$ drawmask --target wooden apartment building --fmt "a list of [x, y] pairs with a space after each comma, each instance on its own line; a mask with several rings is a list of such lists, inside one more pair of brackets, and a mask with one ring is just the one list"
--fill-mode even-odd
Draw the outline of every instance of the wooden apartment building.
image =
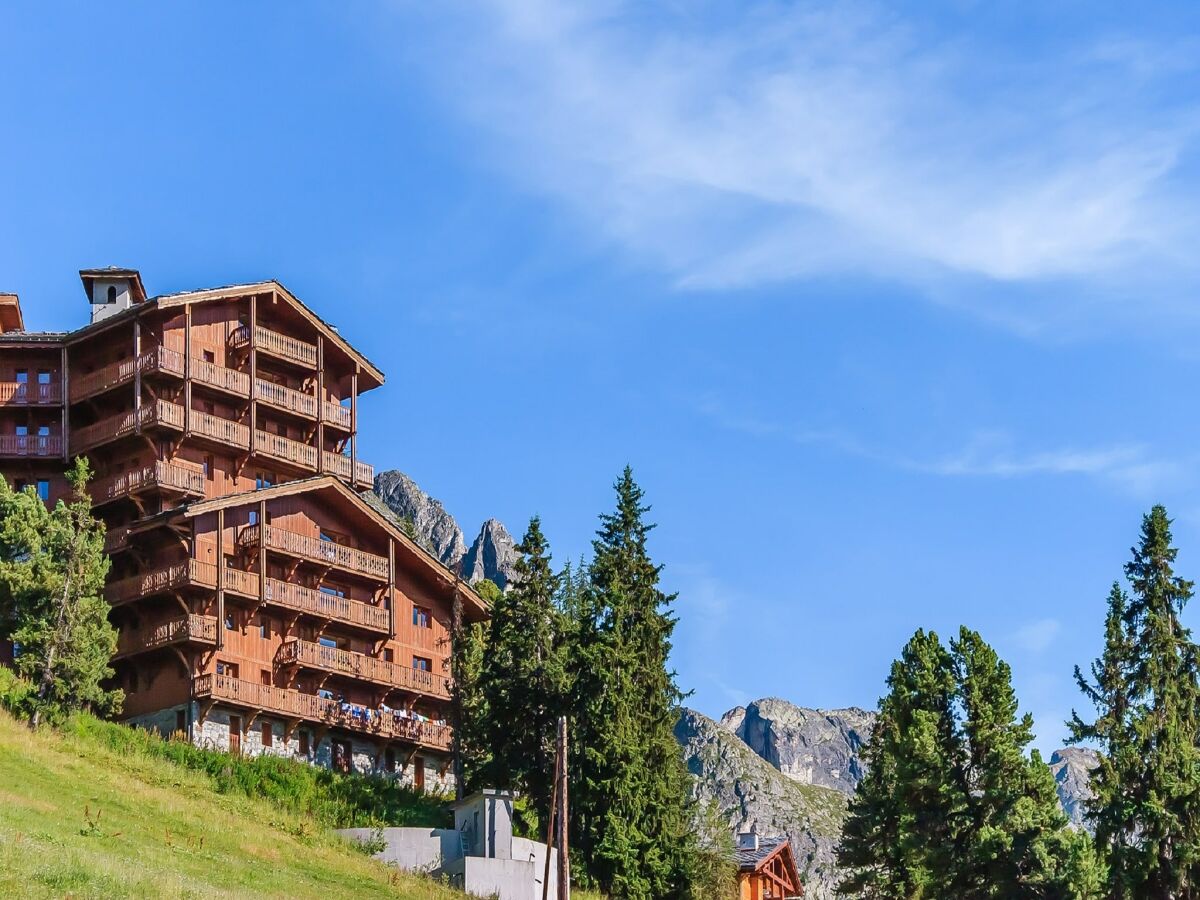
[[80, 272], [91, 310], [91, 324], [69, 333], [26, 332], [17, 296], [0, 294], [0, 474], [16, 487], [33, 487], [49, 504], [68, 494], [64, 468], [74, 456], [87, 455], [97, 476], [90, 486], [95, 512], [105, 523], [112, 566], [106, 591], [120, 639], [114, 666], [125, 694], [124, 719], [166, 733], [181, 732], [198, 744], [241, 752], [282, 754], [348, 770], [386, 772], [420, 786], [452, 786], [449, 669], [451, 620], [456, 599], [466, 622], [487, 617], [486, 603], [361, 495], [373, 482], [373, 468], [357, 457], [358, 397], [383, 384], [383, 373], [283, 286], [273, 281], [148, 298], [136, 270], [107, 268]]

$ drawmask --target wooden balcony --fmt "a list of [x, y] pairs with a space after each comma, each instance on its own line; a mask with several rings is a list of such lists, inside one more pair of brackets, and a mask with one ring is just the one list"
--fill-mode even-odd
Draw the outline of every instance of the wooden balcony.
[[89, 486], [89, 491], [96, 505], [148, 491], [160, 491], [195, 496], [204, 496], [204, 478], [202, 472], [174, 463], [157, 460], [154, 464], [97, 480]]
[[[265, 589], [266, 604], [380, 634], [390, 634], [390, 614], [388, 609], [360, 601], [325, 593], [316, 589], [268, 577]], [[256, 600], [259, 592], [259, 574], [227, 567], [225, 571], [225, 590]]]
[[96, 446], [135, 433], [139, 428], [163, 427], [182, 431], [184, 420], [184, 407], [162, 400], [147, 402], [137, 410], [109, 417], [91, 425], [73, 429], [71, 433], [71, 453], [79, 453]]
[[45, 436], [5, 434], [0, 436], [0, 457], [9, 458], [61, 458], [63, 453], [63, 442], [60, 435], [49, 435]]
[[[256, 350], [310, 369], [316, 369], [318, 360], [316, 345], [288, 336], [261, 326], [256, 326], [254, 334], [254, 346]], [[246, 347], [249, 343], [249, 326], [241, 325], [231, 337], [231, 344], [236, 347]]]
[[218, 625], [216, 617], [193, 615], [178, 617], [156, 625], [135, 629], [123, 629], [119, 632], [117, 658], [125, 657], [167, 646], [188, 643], [215, 646], [218, 632]]
[[448, 726], [402, 718], [391, 713], [359, 709], [360, 715], [354, 715], [355, 707], [344, 707], [335, 701], [296, 690], [237, 679], [223, 675], [209, 674], [193, 679], [192, 692], [196, 699], [224, 702], [275, 716], [337, 727], [388, 740], [398, 740], [445, 751], [452, 747], [452, 730]]
[[8, 382], [0, 382], [0, 406], [50, 406], [62, 404], [62, 391], [61, 382], [46, 383]]
[[317, 469], [317, 450], [313, 446], [278, 435], [259, 430], [255, 434], [255, 453], [262, 455], [283, 463], [313, 471]]
[[404, 666], [366, 655], [302, 640], [291, 640], [281, 646], [276, 659], [282, 665], [293, 665], [346, 676], [449, 700], [450, 694], [448, 679], [429, 671]]
[[216, 586], [216, 566], [191, 559], [180, 563], [112, 582], [105, 587], [105, 597], [112, 605], [121, 605], [162, 593], [193, 587], [212, 589]]
[[190, 418], [192, 434], [211, 439], [225, 445], [232, 446], [242, 450], [248, 450], [250, 431], [249, 426], [220, 417], [193, 409]]
[[322, 420], [326, 423], [347, 431], [351, 430], [351, 410], [344, 406], [327, 400], [322, 403]]
[[93, 372], [80, 375], [72, 374], [70, 384], [70, 398], [72, 403], [94, 396], [131, 381], [140, 370], [143, 375], [158, 372], [165, 372], [182, 378], [184, 371], [184, 358], [180, 352], [164, 347], [154, 347], [137, 356], [110, 364]]
[[316, 419], [317, 400], [314, 395], [261, 379], [255, 379], [255, 398], [260, 401], [278, 409], [300, 416], [311, 419]]
[[[366, 552], [358, 549], [265, 525], [267, 549], [310, 561], [339, 568], [386, 582], [389, 578], [388, 561], [386, 557]], [[260, 525], [247, 525], [239, 532], [238, 541], [241, 546], [257, 546], [260, 540]]]
[[[352, 460], [347, 456], [329, 451], [323, 451], [323, 458], [324, 470], [350, 483], [351, 478]], [[353, 466], [355, 476], [353, 484], [369, 487], [373, 485], [374, 477], [374, 470], [372, 465], [357, 460]]]
[[216, 389], [242, 397], [248, 397], [250, 379], [248, 374], [201, 359], [193, 357], [190, 366], [191, 376], [194, 381]]
[[130, 526], [121, 526], [114, 528], [110, 528], [106, 530], [104, 543], [104, 552], [109, 555], [120, 552], [128, 548], [130, 535], [131, 531]]

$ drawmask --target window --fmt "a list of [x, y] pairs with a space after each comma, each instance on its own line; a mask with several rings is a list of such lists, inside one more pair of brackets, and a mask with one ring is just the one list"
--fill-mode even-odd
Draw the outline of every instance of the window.
[[203, 350], [203, 361], [211, 364], [215, 364], [215, 353], [210, 350]]
[[412, 622], [413, 626], [427, 629], [432, 627], [432, 619], [430, 609], [414, 605]]
[[322, 646], [332, 648], [337, 648], [337, 642], [333, 639], [323, 636], [318, 639], [318, 643]]
[[15, 428], [15, 432], [18, 437], [24, 437], [28, 436], [28, 427], [24, 425], [16, 425]]
[[[414, 768], [414, 785], [417, 790], [424, 790], [425, 784], [425, 769], [423, 757], [415, 756], [413, 760]], [[476, 834], [479, 832], [476, 829]]]
[[124, 688], [127, 693], [136, 693], [138, 689], [138, 675], [136, 670], [130, 669], [127, 673], [124, 680], [125, 682]]
[[287, 437], [288, 433], [286, 424], [280, 421], [275, 423], [274, 427], [275, 427], [276, 434], [283, 437]]
[[260, 680], [261, 684], [269, 686], [272, 684], [272, 672], [268, 669], [260, 669]]
[[264, 721], [261, 726], [262, 740], [262, 746], [268, 748], [273, 746], [273, 727], [271, 723]]
[[413, 668], [422, 671], [432, 671], [432, 661], [428, 658], [413, 656]]
[[40, 499], [45, 502], [48, 502], [50, 497], [50, 481], [45, 479], [39, 479], [37, 482], [37, 492]]
[[209, 415], [215, 415], [215, 406], [214, 402], [210, 401], [203, 401], [203, 411]]
[[320, 529], [320, 540], [325, 542], [334, 543], [340, 545], [344, 545], [348, 542], [345, 536], [330, 530]]
[[390, 663], [394, 662], [394, 651], [390, 648], [384, 648], [384, 661]]
[[110, 285], [107, 289], [105, 302], [108, 304], [114, 304], [117, 300], [117, 290], [115, 286]]
[[176, 710], [175, 717], [175, 733], [183, 733], [186, 729], [186, 715], [184, 709]]
[[203, 473], [207, 481], [214, 481], [214, 458], [211, 454], [204, 457], [203, 466]]
[[238, 665], [224, 660], [218, 660], [216, 668], [216, 674], [236, 679], [238, 676]]
[[15, 372], [15, 379], [18, 384], [23, 385], [28, 384], [28, 370], [24, 369], [17, 369]]
[[274, 474], [269, 472], [258, 472], [256, 475], [256, 489], [263, 489], [272, 487], [276, 480]]
[[23, 491], [28, 485], [28, 481], [25, 479], [16, 479], [14, 482], [14, 490], [18, 492]]
[[307, 731], [301, 730], [298, 735], [299, 754], [307, 756], [309, 753], [309, 735]]
[[39, 369], [37, 375], [37, 383], [40, 385], [49, 385], [51, 382], [51, 373], [49, 370]]
[[242, 721], [239, 716], [229, 716], [229, 751], [234, 754], [240, 753], [241, 747], [241, 741]]
[[388, 773], [395, 773], [397, 766], [397, 758], [395, 750], [389, 747], [385, 752], [385, 768]]
[[340, 587], [332, 585], [323, 585], [318, 588], [319, 592], [327, 595], [341, 598], [345, 598], [346, 594], [344, 589]]
[[235, 617], [233, 611], [227, 611], [225, 617], [225, 626], [226, 630], [234, 630], [236, 626]]

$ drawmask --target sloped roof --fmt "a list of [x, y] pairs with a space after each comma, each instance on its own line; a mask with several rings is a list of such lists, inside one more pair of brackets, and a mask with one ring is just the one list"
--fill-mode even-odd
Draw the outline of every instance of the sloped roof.
[[759, 838], [757, 850], [737, 849], [735, 857], [741, 872], [754, 872], [767, 862], [789, 842], [785, 836], [776, 838]]

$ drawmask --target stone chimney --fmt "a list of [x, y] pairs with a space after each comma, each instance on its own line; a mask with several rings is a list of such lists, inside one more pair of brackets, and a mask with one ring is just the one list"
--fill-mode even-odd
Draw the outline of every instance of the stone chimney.
[[738, 834], [737, 850], [748, 851], [757, 851], [759, 848], [759, 839], [756, 831], [752, 829], [751, 831]]

